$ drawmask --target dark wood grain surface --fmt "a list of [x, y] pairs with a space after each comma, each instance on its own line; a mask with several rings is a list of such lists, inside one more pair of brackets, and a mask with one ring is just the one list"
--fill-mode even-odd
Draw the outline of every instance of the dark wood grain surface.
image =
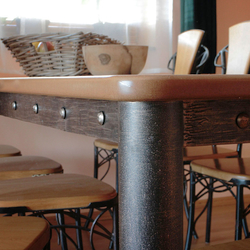
[[[118, 142], [118, 102], [112, 101], [69, 98], [53, 97], [49, 96], [27, 95], [7, 93], [0, 93], [0, 113], [1, 115], [58, 129], [65, 131], [106, 139]], [[250, 142], [250, 125], [248, 120], [245, 128], [240, 128], [237, 124], [237, 117], [241, 114], [245, 114], [250, 116], [250, 100], [215, 100], [199, 101], [196, 100], [192, 101], [186, 101], [183, 103], [184, 111], [184, 146], [206, 145], [217, 144], [223, 144], [243, 142]], [[97, 119], [97, 115], [101, 110], [105, 115], [105, 121], [104, 125], [100, 125]], [[63, 106], [66, 110], [66, 118], [62, 119], [59, 112]], [[36, 103], [38, 106], [38, 114], [34, 114], [33, 107]], [[14, 100], [17, 104], [17, 109], [13, 110], [11, 105]]]
[[[41, 125], [47, 126], [65, 131], [97, 137], [116, 141], [118, 137], [118, 103], [110, 101], [102, 101], [81, 99], [65, 98], [45, 96], [12, 94], [4, 93], [0, 93], [0, 114], [12, 118]], [[105, 114], [105, 121], [104, 125], [99, 125], [97, 118], [97, 114], [102, 110]], [[66, 117], [64, 120], [60, 115], [60, 109], [64, 107], [66, 110]], [[36, 103], [38, 106], [38, 113], [34, 114], [33, 107]], [[12, 102], [16, 102], [17, 106], [16, 110], [12, 109]]]
[[235, 100], [231, 101], [227, 100], [209, 100], [205, 101], [188, 101], [184, 102], [183, 106], [184, 120], [184, 145], [202, 145], [223, 144], [245, 142], [249, 142], [250, 136], [250, 125], [248, 120], [245, 128], [240, 128], [237, 123], [237, 119], [240, 114], [250, 115], [250, 100]]

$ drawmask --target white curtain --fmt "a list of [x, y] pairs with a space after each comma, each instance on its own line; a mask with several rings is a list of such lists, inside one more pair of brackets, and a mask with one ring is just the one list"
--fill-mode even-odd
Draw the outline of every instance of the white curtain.
[[[79, 31], [96, 33], [106, 35], [123, 43], [129, 45], [145, 45], [149, 46], [148, 58], [144, 69], [142, 73], [159, 73], [168, 72], [167, 65], [169, 59], [176, 49], [176, 39], [179, 32], [180, 7], [179, 0], [68, 0], [45, 0], [41, 1], [21, 0], [0, 0], [0, 38], [4, 38], [16, 35], [21, 35], [50, 32], [61, 32], [74, 33]], [[1, 42], [0, 45], [0, 73], [23, 74], [22, 70]]]

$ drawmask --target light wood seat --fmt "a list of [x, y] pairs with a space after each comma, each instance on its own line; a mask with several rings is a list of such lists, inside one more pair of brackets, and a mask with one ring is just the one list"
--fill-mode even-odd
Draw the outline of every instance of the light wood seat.
[[243, 240], [242, 240], [231, 242], [215, 245], [207, 246], [202, 248], [196, 249], [199, 250], [249, 250], [250, 248], [250, 239], [245, 239]]
[[57, 162], [45, 157], [35, 156], [16, 156], [14, 157], [10, 157], [0, 158], [0, 180], [12, 179], [28, 177], [39, 175], [45, 175], [49, 174], [62, 173], [63, 169], [60, 163]]
[[[101, 208], [100, 216], [105, 212], [113, 208], [112, 215], [113, 213], [114, 232], [101, 231], [113, 242], [116, 248], [117, 212], [117, 194], [115, 189], [109, 185], [95, 178], [87, 176], [75, 174], [57, 174], [55, 175], [48, 175], [44, 176], [13, 179], [4, 180], [0, 181], [0, 213], [22, 213], [31, 212], [35, 215], [45, 215], [49, 213], [57, 214], [58, 220], [58, 225], [54, 225], [51, 227], [60, 229], [60, 242], [62, 246], [62, 249], [67, 249], [67, 243], [65, 231], [67, 227], [64, 222], [64, 216], [68, 215], [76, 220], [76, 224], [75, 228], [77, 233], [77, 249], [82, 249], [82, 237], [81, 230], [84, 229], [90, 232], [91, 244], [93, 244], [93, 234], [99, 231], [95, 228], [97, 221], [93, 221], [92, 218], [87, 218], [80, 215], [80, 209], [88, 208]], [[81, 219], [90, 220], [92, 223], [90, 229], [81, 227]], [[72, 228], [72, 225], [67, 226]]]
[[42, 250], [48, 243], [50, 239], [50, 227], [47, 221], [41, 218], [33, 217], [0, 217], [0, 250]]
[[64, 209], [71, 208], [87, 207], [92, 202], [96, 202], [107, 201], [116, 198], [116, 192], [113, 187], [92, 177], [75, 174], [60, 174], [58, 175], [52, 175], [30, 178], [25, 178], [9, 180], [4, 180], [0, 182], [0, 208], [9, 207], [25, 207], [29, 210]]
[[18, 149], [10, 145], [0, 145], [0, 158], [4, 157], [19, 156], [21, 155], [21, 151]]
[[36, 175], [44, 175], [49, 174], [62, 173], [63, 171], [62, 165], [50, 159], [45, 157], [35, 156], [22, 156], [20, 150], [10, 145], [0, 145], [0, 180], [9, 179], [28, 177]]
[[96, 139], [94, 142], [94, 146], [96, 147], [105, 149], [111, 151], [115, 149], [116, 150], [118, 150], [118, 143], [115, 142], [102, 139]]
[[212, 146], [198, 146], [196, 147], [185, 147], [183, 151], [183, 161], [188, 163], [192, 161], [192, 160], [201, 159], [214, 159], [231, 157], [238, 157], [240, 153], [235, 150], [233, 150], [221, 147], [216, 147], [215, 151]]
[[229, 182], [235, 179], [243, 181], [250, 181], [250, 158], [234, 158], [232, 159], [228, 158], [226, 159], [215, 159], [217, 160], [209, 159], [195, 160], [191, 162], [192, 171], [205, 175]]

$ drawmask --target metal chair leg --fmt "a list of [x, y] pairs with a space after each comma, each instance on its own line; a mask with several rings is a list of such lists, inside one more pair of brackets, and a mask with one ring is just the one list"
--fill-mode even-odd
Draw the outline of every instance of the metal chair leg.
[[211, 228], [211, 220], [212, 210], [213, 194], [213, 180], [211, 177], [210, 179], [209, 187], [208, 198], [207, 214], [206, 231], [205, 242], [208, 243], [210, 242]]
[[240, 240], [242, 237], [242, 215], [244, 210], [243, 199], [243, 186], [238, 184], [237, 187], [236, 205], [236, 217], [235, 234], [235, 240]]
[[83, 249], [82, 236], [82, 230], [80, 229], [81, 225], [80, 209], [76, 209], [75, 212], [77, 217], [75, 221], [77, 227], [76, 232], [77, 241], [78, 249]]
[[[65, 236], [65, 228], [60, 228], [60, 242], [62, 250], [68, 250], [67, 244], [67, 240]], [[64, 217], [63, 213], [57, 213], [58, 223], [59, 225], [63, 225], [65, 224]]]
[[[98, 160], [98, 147], [94, 146], [94, 178], [98, 179], [98, 171], [99, 167]], [[89, 209], [89, 212], [88, 217], [91, 218], [92, 218], [93, 213], [94, 209]], [[89, 226], [90, 221], [88, 220], [86, 220], [84, 227], [86, 228], [90, 227]]]
[[118, 177], [119, 173], [118, 160], [118, 150], [117, 153], [116, 153], [114, 158], [116, 163], [116, 192], [118, 193], [119, 188]]
[[113, 214], [113, 242], [114, 250], [118, 250], [119, 248], [119, 234], [118, 219], [118, 203], [115, 207], [114, 205]]
[[187, 233], [186, 237], [185, 250], [189, 250], [191, 246], [192, 238], [192, 234], [194, 227], [194, 221], [195, 203], [195, 174], [191, 172], [190, 173], [190, 194], [189, 211], [188, 224]]
[[[189, 173], [187, 174], [184, 173], [183, 188], [183, 197], [184, 209], [187, 220], [189, 219], [189, 206], [186, 193], [187, 191], [187, 185], [188, 185], [187, 183], [189, 182], [186, 177], [188, 175], [190, 175], [190, 170], [188, 171]], [[192, 232], [193, 237], [196, 239], [198, 239], [198, 235], [195, 229], [195, 225]]]
[[246, 218], [244, 217], [242, 220], [242, 224], [245, 237], [246, 238], [250, 237], [249, 236], [249, 232]]
[[99, 169], [98, 160], [98, 149], [95, 145], [94, 147], [94, 178], [98, 178], [98, 167]]

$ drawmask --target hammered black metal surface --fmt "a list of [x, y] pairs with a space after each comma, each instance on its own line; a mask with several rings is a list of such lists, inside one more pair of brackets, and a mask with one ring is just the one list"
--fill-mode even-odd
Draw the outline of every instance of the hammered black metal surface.
[[120, 122], [119, 161], [119, 191], [120, 189], [119, 203], [120, 235], [120, 249], [125, 250], [138, 249], [153, 250], [179, 250], [183, 249], [183, 200], [182, 196], [183, 180], [182, 150], [183, 140], [182, 102], [164, 103], [145, 103], [136, 102], [132, 103], [119, 103]]

